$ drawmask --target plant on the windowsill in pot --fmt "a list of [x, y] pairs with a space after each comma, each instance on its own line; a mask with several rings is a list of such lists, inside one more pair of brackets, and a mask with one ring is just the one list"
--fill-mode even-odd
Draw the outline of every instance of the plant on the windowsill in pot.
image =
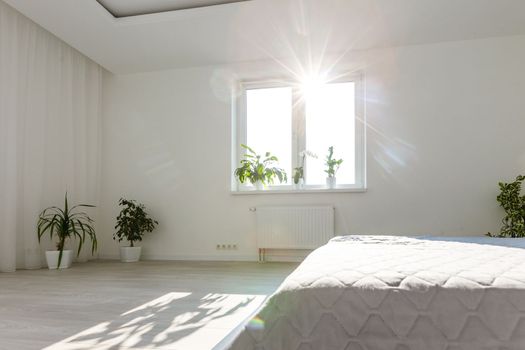
[[119, 242], [125, 239], [130, 243], [130, 247], [120, 247], [120, 256], [122, 262], [135, 262], [140, 260], [141, 252], [141, 247], [134, 246], [134, 242], [141, 241], [145, 232], [152, 232], [158, 223], [157, 221], [149, 217], [143, 204], [138, 203], [134, 200], [129, 200], [122, 198], [119, 200], [119, 204], [122, 208], [117, 218], [117, 223], [115, 227], [116, 231], [113, 236], [113, 239]]
[[325, 165], [328, 166], [324, 173], [327, 173], [326, 184], [329, 189], [334, 189], [336, 186], [336, 174], [343, 161], [343, 159], [334, 159], [333, 155], [334, 151], [334, 147], [332, 146], [331, 145], [328, 149], [328, 154], [325, 161]]
[[502, 226], [499, 234], [493, 234], [489, 232], [487, 235], [493, 237], [497, 237], [504, 238], [502, 237], [517, 238], [525, 238], [525, 195], [521, 195], [522, 187], [522, 183], [525, 179], [524, 175], [518, 175], [513, 183], [506, 183], [500, 182], [499, 185], [501, 193], [497, 196], [497, 200], [500, 205], [505, 211], [506, 215], [502, 220]]
[[317, 155], [312, 152], [308, 150], [304, 150], [300, 152], [299, 153], [299, 157], [301, 160], [301, 166], [297, 167], [294, 168], [293, 176], [293, 180], [294, 188], [297, 189], [302, 189], [304, 186], [305, 179], [304, 178], [304, 168], [307, 156], [308, 157], [317, 158]]
[[304, 166], [302, 166], [294, 168], [293, 177], [293, 181], [294, 189], [302, 189], [304, 185]]
[[273, 184], [276, 177], [280, 183], [287, 182], [287, 174], [282, 168], [278, 167], [278, 158], [267, 151], [264, 156], [258, 154], [251, 148], [241, 143], [241, 147], [248, 151], [244, 154], [244, 158], [240, 162], [240, 167], [236, 169], [234, 173], [241, 184], [243, 184], [248, 181], [255, 186], [257, 190], [263, 190], [266, 185]]
[[97, 239], [93, 225], [94, 221], [84, 212], [79, 212], [77, 209], [82, 207], [93, 208], [93, 205], [82, 204], [71, 207], [69, 205], [66, 192], [64, 200], [64, 208], [60, 208], [53, 206], [45, 209], [40, 213], [37, 225], [38, 239], [40, 243], [42, 236], [48, 233], [51, 240], [55, 235], [58, 240], [56, 244], [56, 250], [50, 251], [46, 251], [46, 259], [49, 269], [62, 269], [70, 267], [73, 259], [73, 251], [65, 249], [66, 241], [75, 237], [78, 241], [77, 256], [79, 255], [87, 236], [91, 239], [92, 244], [91, 251], [93, 255], [97, 248]]

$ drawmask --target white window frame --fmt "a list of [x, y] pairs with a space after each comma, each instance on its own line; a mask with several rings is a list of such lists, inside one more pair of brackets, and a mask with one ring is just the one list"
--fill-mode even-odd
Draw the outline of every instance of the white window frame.
[[[231, 182], [231, 193], [236, 194], [285, 193], [308, 193], [317, 192], [321, 193], [342, 192], [366, 192], [366, 122], [365, 99], [365, 80], [362, 72], [355, 72], [328, 83], [338, 83], [353, 82], [355, 86], [355, 163], [356, 179], [355, 184], [337, 184], [336, 188], [330, 189], [323, 185], [306, 185], [301, 189], [294, 189], [294, 185], [270, 185], [264, 190], [256, 190], [252, 185], [240, 184], [234, 173], [246, 151], [239, 145], [247, 143], [247, 90], [263, 88], [292, 87], [293, 104], [292, 115], [292, 169], [298, 166], [299, 157], [298, 153], [305, 149], [306, 141], [305, 132], [299, 135], [297, 130], [306, 130], [305, 126], [306, 118], [304, 107], [304, 103], [297, 103], [300, 98], [300, 88], [297, 83], [284, 79], [249, 81], [240, 81], [232, 95], [232, 107]], [[317, 155], [324, 160], [325, 155]], [[289, 178], [293, 175], [288, 173]]]

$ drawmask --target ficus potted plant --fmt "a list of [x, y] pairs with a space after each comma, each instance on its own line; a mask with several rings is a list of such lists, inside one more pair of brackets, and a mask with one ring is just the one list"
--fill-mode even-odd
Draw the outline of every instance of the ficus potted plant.
[[325, 164], [327, 168], [324, 173], [327, 173], [326, 184], [328, 188], [332, 189], [336, 187], [336, 174], [343, 161], [343, 159], [334, 159], [333, 155], [334, 151], [334, 147], [330, 146], [328, 149], [328, 154], [326, 157]]
[[500, 237], [521, 238], [525, 238], [525, 195], [521, 195], [522, 187], [522, 183], [525, 179], [525, 176], [521, 175], [516, 177], [515, 182], [507, 183], [499, 182], [500, 193], [497, 197], [497, 200], [500, 205], [505, 211], [506, 215], [502, 220], [502, 226], [500, 232], [497, 234], [491, 234], [490, 232], [486, 235], [493, 237]]
[[266, 186], [273, 183], [277, 177], [280, 183], [287, 181], [287, 174], [282, 168], [278, 167], [278, 158], [267, 151], [264, 156], [258, 154], [251, 148], [241, 143], [241, 147], [247, 151], [244, 156], [244, 158], [240, 162], [240, 167], [236, 169], [234, 174], [238, 179], [240, 183], [244, 183], [248, 181], [255, 186], [257, 190], [262, 190]]
[[138, 203], [134, 200], [129, 200], [121, 198], [118, 203], [122, 208], [117, 218], [117, 222], [115, 227], [116, 231], [113, 236], [113, 239], [118, 241], [127, 240], [130, 245], [128, 246], [120, 247], [120, 257], [122, 262], [135, 262], [140, 260], [141, 252], [141, 247], [135, 246], [134, 242], [141, 241], [145, 232], [152, 232], [158, 223], [157, 221], [149, 217], [143, 204]]
[[72, 265], [73, 255], [72, 250], [65, 249], [67, 239], [77, 238], [78, 243], [77, 256], [79, 255], [84, 243], [87, 238], [91, 239], [92, 244], [91, 249], [92, 254], [97, 250], [97, 239], [93, 225], [94, 221], [84, 212], [77, 211], [78, 209], [84, 207], [93, 209], [94, 205], [82, 204], [71, 207], [68, 204], [67, 191], [64, 200], [64, 208], [60, 208], [53, 206], [45, 209], [40, 213], [37, 225], [38, 238], [39, 242], [44, 235], [48, 233], [51, 240], [56, 236], [56, 250], [50, 251], [46, 251], [46, 260], [49, 269], [61, 269], [68, 268]]

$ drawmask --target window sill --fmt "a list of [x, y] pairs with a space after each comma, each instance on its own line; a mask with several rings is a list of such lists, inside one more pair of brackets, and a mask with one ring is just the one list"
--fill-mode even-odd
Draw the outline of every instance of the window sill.
[[231, 190], [231, 195], [253, 195], [276, 194], [306, 194], [321, 193], [325, 194], [330, 193], [363, 193], [368, 190], [365, 188], [361, 188], [342, 187], [333, 189], [323, 188], [301, 189], [271, 189], [261, 190], [249, 189], [235, 190]]

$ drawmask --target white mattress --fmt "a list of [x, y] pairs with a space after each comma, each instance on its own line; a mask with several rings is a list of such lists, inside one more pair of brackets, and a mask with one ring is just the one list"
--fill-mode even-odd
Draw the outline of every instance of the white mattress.
[[345, 236], [335, 238], [326, 245], [316, 250], [292, 273], [252, 320], [247, 323], [231, 345], [232, 350], [321, 350], [325, 349], [352, 350], [438, 350], [525, 349], [525, 239], [462, 238], [456, 239], [434, 237], [418, 238], [379, 236]]

